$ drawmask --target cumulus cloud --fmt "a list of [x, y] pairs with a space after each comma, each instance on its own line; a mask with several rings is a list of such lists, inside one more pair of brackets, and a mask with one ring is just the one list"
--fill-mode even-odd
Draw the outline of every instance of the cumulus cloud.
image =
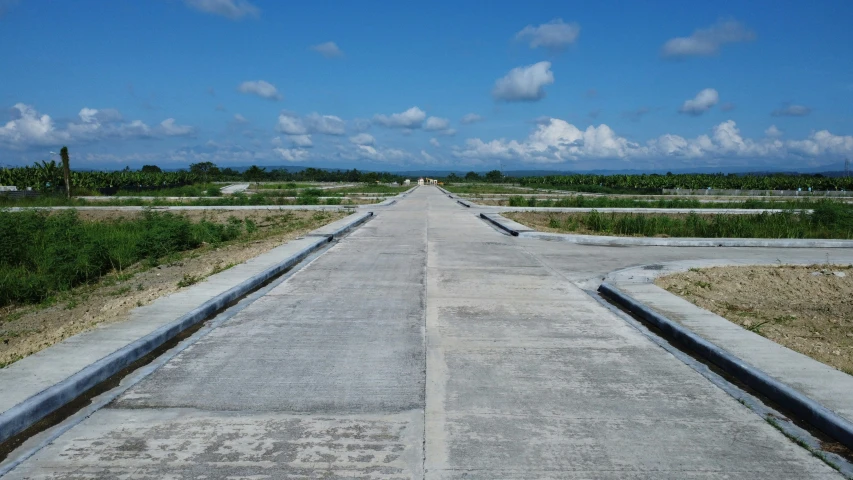
[[345, 132], [345, 122], [337, 116], [327, 115], [321, 115], [317, 113], [313, 113], [308, 115], [303, 118], [294, 113], [284, 112], [279, 115], [278, 122], [276, 128], [279, 132], [289, 135], [322, 134], [329, 135], [343, 135]]
[[696, 116], [703, 114], [719, 102], [719, 94], [714, 88], [706, 88], [698, 93], [694, 98], [685, 101], [678, 112]]
[[292, 143], [294, 147], [304, 148], [308, 148], [313, 147], [313, 142], [310, 135], [291, 135], [287, 137]]
[[298, 148], [274, 148], [273, 151], [281, 160], [289, 162], [294, 162], [306, 160], [310, 157], [310, 152], [306, 150]]
[[710, 133], [691, 138], [686, 138], [672, 134], [665, 134], [641, 144], [619, 136], [606, 125], [590, 126], [583, 130], [560, 119], [550, 118], [541, 122], [527, 138], [521, 141], [515, 140], [497, 139], [486, 142], [478, 138], [468, 139], [463, 147], [454, 147], [454, 155], [460, 158], [473, 159], [509, 159], [532, 163], [558, 163], [583, 159], [594, 159], [607, 158], [628, 160], [638, 158], [656, 158], [665, 157], [691, 159], [750, 158], [783, 158], [791, 156], [819, 157], [824, 156], [840, 156], [853, 154], [853, 136], [839, 136], [824, 130], [815, 132], [805, 139], [783, 141], [774, 134], [775, 130], [768, 129], [768, 137], [756, 140], [743, 137], [734, 121], [728, 120], [713, 127]]
[[288, 135], [302, 135], [307, 133], [307, 129], [300, 118], [298, 116], [290, 114], [283, 113], [279, 116], [276, 128], [278, 131]]
[[712, 56], [718, 54], [721, 46], [725, 44], [752, 41], [755, 37], [755, 33], [736, 20], [722, 20], [707, 28], [696, 30], [690, 37], [677, 37], [669, 40], [662, 46], [662, 56], [670, 58], [680, 58], [700, 56]]
[[12, 107], [12, 120], [0, 128], [0, 142], [12, 148], [23, 148], [36, 145], [47, 145], [69, 140], [69, 134], [57, 130], [52, 119], [49, 115], [41, 115], [31, 106], [19, 103]]
[[55, 146], [61, 143], [80, 143], [93, 142], [113, 138], [129, 139], [152, 138], [172, 136], [191, 136], [195, 134], [195, 128], [185, 125], [180, 125], [172, 118], [167, 118], [154, 129], [138, 119], [126, 123], [121, 113], [115, 109], [99, 109], [84, 107], [78, 113], [79, 121], [68, 122], [63, 129], [57, 126], [49, 115], [40, 113], [32, 106], [20, 103], [12, 107], [12, 120], [0, 127], [0, 146], [20, 150], [42, 146]]
[[321, 115], [317, 113], [312, 113], [305, 117], [305, 123], [308, 129], [313, 133], [329, 135], [344, 135], [346, 128], [345, 122], [339, 117], [331, 115]]
[[375, 145], [375, 139], [372, 135], [365, 133], [361, 133], [356, 135], [349, 137], [350, 142], [356, 145]]
[[771, 115], [776, 117], [783, 116], [806, 116], [811, 112], [811, 108], [801, 105], [791, 104], [787, 104], [771, 112]]
[[491, 94], [496, 100], [509, 102], [518, 101], [537, 101], [545, 97], [544, 86], [554, 83], [554, 76], [550, 69], [552, 63], [545, 61], [527, 66], [514, 68], [505, 76], [497, 80]]
[[177, 125], [175, 118], [169, 118], [161, 122], [160, 129], [163, 134], [167, 136], [188, 136], [194, 134], [194, 128], [190, 126], [184, 125]]
[[236, 114], [235, 114], [233, 118], [235, 122], [240, 124], [244, 124], [249, 122], [244, 116], [238, 113]]
[[257, 17], [259, 14], [259, 9], [247, 0], [184, 0], [185, 4], [192, 8], [205, 13], [221, 16], [233, 20], [238, 20], [247, 17]]
[[441, 143], [435, 138], [431, 138], [429, 142], [430, 142], [431, 145], [437, 148], [441, 146]]
[[239, 85], [238, 89], [241, 93], [252, 94], [259, 96], [263, 98], [275, 101], [284, 99], [275, 86], [263, 80], [258, 80], [256, 81], [246, 81]]
[[765, 130], [765, 135], [769, 137], [781, 137], [784, 133], [775, 126], [776, 125], [772, 125]]
[[574, 43], [578, 38], [580, 31], [580, 26], [576, 23], [564, 23], [560, 17], [547, 23], [536, 26], [529, 25], [517, 33], [515, 37], [517, 41], [523, 41], [528, 42], [530, 48], [544, 47], [553, 50], [560, 50]]
[[321, 54], [322, 55], [327, 58], [334, 58], [343, 56], [343, 51], [337, 46], [335, 42], [330, 41], [320, 44], [311, 46], [310, 49]]
[[479, 122], [485, 119], [481, 116], [474, 113], [470, 113], [465, 115], [461, 118], [460, 123], [464, 125], [467, 125]]
[[424, 125], [424, 129], [428, 131], [433, 131], [444, 130], [448, 129], [450, 123], [448, 119], [436, 117], [428, 117]]
[[374, 115], [374, 122], [381, 125], [392, 128], [406, 128], [411, 129], [420, 128], [426, 118], [426, 113], [415, 105], [404, 112], [388, 115], [380, 114]]

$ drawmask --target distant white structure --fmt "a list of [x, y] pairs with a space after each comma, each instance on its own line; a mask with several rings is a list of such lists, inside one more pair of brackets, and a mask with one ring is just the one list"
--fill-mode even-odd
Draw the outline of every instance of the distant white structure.
[[0, 186], [0, 192], [5, 191], [18, 191], [17, 187], [15, 186]]
[[423, 186], [425, 182], [423, 177], [418, 179], [418, 184], [419, 186]]
[[410, 185], [411, 181], [409, 179], [405, 179], [403, 183], [403, 185], [407, 185], [406, 186]]

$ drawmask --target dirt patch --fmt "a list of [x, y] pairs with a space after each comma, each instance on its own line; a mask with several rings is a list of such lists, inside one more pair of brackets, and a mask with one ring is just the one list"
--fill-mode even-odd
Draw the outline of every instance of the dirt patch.
[[766, 266], [720, 267], [698, 269], [658, 278], [655, 282], [660, 287], [749, 330], [821, 362], [853, 375], [853, 265], [813, 265], [809, 266]]
[[[163, 261], [159, 266], [149, 267], [142, 262], [121, 272], [114, 272], [104, 277], [96, 284], [82, 286], [58, 295], [50, 301], [34, 306], [8, 306], [0, 309], [0, 368], [70, 337], [98, 326], [127, 320], [131, 310], [200, 281], [207, 277], [257, 256], [323, 225], [347, 216], [347, 212], [259, 210], [203, 210], [180, 213], [196, 222], [202, 219], [223, 224], [230, 216], [243, 220], [250, 219], [257, 224], [257, 231], [247, 237], [215, 247], [206, 246]], [[79, 211], [80, 218], [92, 221], [135, 217], [143, 212], [101, 211]]]

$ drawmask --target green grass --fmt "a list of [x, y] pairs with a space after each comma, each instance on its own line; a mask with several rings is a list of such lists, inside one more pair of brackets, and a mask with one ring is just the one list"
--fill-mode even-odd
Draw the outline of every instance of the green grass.
[[[704, 215], [694, 212], [684, 215], [615, 213], [602, 213], [595, 210], [588, 213], [574, 214], [515, 213], [507, 215], [523, 223], [531, 219], [533, 223], [540, 222], [560, 231], [627, 236], [657, 236], [713, 238], [760, 238], [853, 239], [853, 207], [828, 201], [814, 203], [814, 214], [798, 213], [787, 211], [776, 213], [762, 213], [751, 215]], [[544, 220], [536, 220], [539, 216], [544, 216]]]
[[391, 186], [383, 184], [363, 184], [350, 187], [345, 187], [333, 189], [321, 190], [323, 192], [323, 196], [331, 196], [355, 194], [361, 193], [368, 194], [386, 194], [395, 195], [406, 191], [414, 187], [412, 186]]
[[810, 209], [821, 202], [832, 201], [828, 200], [793, 200], [774, 202], [755, 200], [749, 200], [742, 202], [715, 202], [703, 203], [696, 199], [667, 199], [645, 200], [615, 197], [594, 197], [579, 195], [558, 199], [540, 199], [517, 195], [508, 198], [508, 205], [515, 207], [547, 207], [570, 208], [661, 208], [716, 209]]
[[245, 223], [233, 217], [223, 224], [203, 220], [195, 223], [184, 217], [172, 214], [147, 211], [140, 218], [100, 222], [83, 222], [72, 209], [51, 215], [43, 211], [31, 211], [16, 213], [0, 210], [0, 285], [0, 305], [37, 303], [49, 300], [55, 293], [69, 290], [78, 285], [93, 282], [112, 270], [120, 271], [144, 259], [153, 266], [162, 259], [206, 244], [215, 245], [237, 238], [247, 233]]
[[534, 189], [523, 189], [510, 187], [501, 185], [479, 184], [454, 184], [452, 185], [444, 185], [443, 188], [451, 193], [462, 194], [502, 194], [525, 193], [534, 192]]
[[[68, 200], [59, 196], [45, 196], [13, 200], [0, 198], [0, 208], [7, 207], [44, 207], [69, 206], [73, 207], [94, 206], [148, 206], [152, 207], [169, 206], [241, 206], [284, 205], [336, 205], [347, 204], [346, 200], [337, 198], [324, 200], [310, 192], [299, 192], [295, 199], [284, 198], [273, 193], [268, 195], [264, 192], [251, 195], [240, 193], [230, 196], [224, 196], [216, 198], [193, 198], [188, 196], [186, 200], [150, 199], [152, 200], [143, 199], [114, 197], [107, 200], [88, 200], [75, 198]], [[336, 196], [324, 194], [321, 196]]]
[[305, 188], [315, 188], [319, 185], [308, 183], [301, 183], [289, 182], [287, 183], [261, 184], [252, 184], [251, 188], [263, 190], [291, 190]]
[[120, 190], [114, 195], [118, 197], [127, 196], [173, 197], [189, 197], [212, 196], [221, 196], [221, 185], [210, 183], [200, 183], [196, 184], [172, 188], [145, 190]]

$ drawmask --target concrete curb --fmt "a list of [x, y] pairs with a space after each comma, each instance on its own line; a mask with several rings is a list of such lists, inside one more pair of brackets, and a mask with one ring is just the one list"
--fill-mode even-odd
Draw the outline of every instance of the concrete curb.
[[[319, 233], [315, 241], [284, 260], [247, 279], [226, 291], [212, 298], [173, 322], [162, 326], [149, 334], [132, 342], [86, 367], [74, 374], [5, 411], [0, 414], [0, 444], [20, 433], [150, 353], [188, 328], [206, 319], [298, 263], [316, 250], [329, 243], [337, 236], [363, 223], [372, 216], [372, 211], [345, 217], [345, 224], [336, 226], [331, 233]], [[311, 236], [321, 228], [306, 235]]]
[[627, 237], [567, 234], [540, 232], [508, 219], [496, 213], [481, 213], [480, 217], [494, 224], [514, 236], [585, 245], [614, 246], [658, 246], [681, 247], [762, 247], [785, 248], [853, 248], [853, 240], [802, 239], [704, 238], [673, 238]]
[[853, 424], [829, 409], [789, 386], [777, 380], [725, 350], [708, 341], [686, 328], [662, 315], [615, 287], [605, 282], [598, 289], [599, 293], [652, 324], [667, 335], [716, 365], [747, 385], [766, 396], [848, 447], [853, 449]]
[[469, 203], [463, 200], [457, 200], [457, 203], [465, 207], [470, 208], [473, 206]]

